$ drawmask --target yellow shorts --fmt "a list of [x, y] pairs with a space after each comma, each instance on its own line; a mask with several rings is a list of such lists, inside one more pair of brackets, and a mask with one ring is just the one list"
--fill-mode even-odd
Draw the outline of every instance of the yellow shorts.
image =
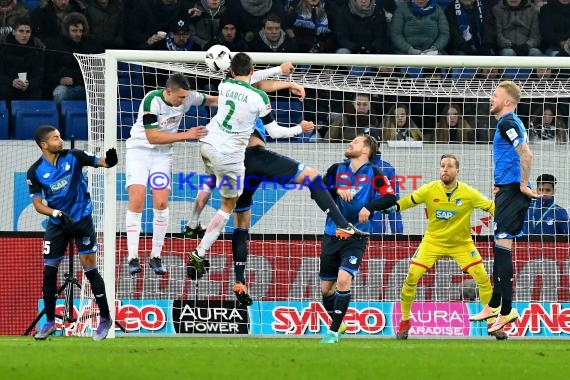
[[460, 267], [464, 271], [473, 266], [482, 263], [482, 259], [474, 244], [472, 243], [453, 248], [445, 248], [430, 243], [422, 242], [415, 252], [411, 259], [411, 263], [425, 268], [426, 270], [431, 268], [440, 258], [449, 257], [453, 259]]

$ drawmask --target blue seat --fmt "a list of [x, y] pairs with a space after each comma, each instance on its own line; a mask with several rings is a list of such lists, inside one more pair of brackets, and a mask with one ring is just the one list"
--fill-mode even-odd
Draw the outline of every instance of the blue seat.
[[27, 8], [30, 13], [40, 6], [41, 2], [41, 0], [20, 0], [19, 2]]
[[142, 100], [136, 99], [130, 100], [119, 100], [117, 107], [117, 139], [126, 139], [130, 137], [130, 130], [136, 120], [141, 101]]
[[421, 68], [413, 67], [402, 67], [401, 69], [400, 67], [400, 72], [413, 79], [416, 79], [420, 77], [422, 73], [422, 69]]
[[64, 134], [63, 132], [64, 139], [71, 139], [72, 134], [77, 140], [88, 140], [88, 129], [87, 106], [86, 101], [79, 100], [81, 101], [63, 101], [61, 104], [61, 109], [60, 113], [63, 126]]
[[207, 108], [203, 106], [198, 107], [192, 106], [187, 112], [185, 116], [182, 121], [181, 125], [183, 129], [188, 129], [200, 125], [204, 126], [208, 123], [209, 115]]
[[274, 112], [274, 119], [282, 126], [288, 127], [297, 125], [301, 122], [303, 115], [302, 104], [298, 101], [278, 101], [277, 102], [271, 101], [271, 105]]
[[9, 138], [9, 117], [8, 110], [6, 105], [6, 101], [2, 100], [0, 102], [0, 140], [4, 140]]
[[520, 68], [506, 68], [503, 73], [503, 79], [515, 80], [522, 81], [528, 80], [532, 73], [532, 69]]
[[[271, 105], [273, 110], [273, 115], [275, 120], [280, 126], [285, 127], [290, 127], [294, 126], [298, 124], [302, 121], [303, 117], [303, 111], [301, 102], [294, 100], [289, 100], [285, 101], [271, 101]], [[271, 137], [267, 136], [267, 141], [274, 141]]]
[[56, 106], [53, 101], [30, 101], [20, 100], [11, 102], [11, 122], [13, 129], [13, 139], [34, 139], [35, 131], [39, 126], [47, 124], [59, 128], [59, 114]]
[[452, 71], [452, 79], [455, 80], [468, 80], [473, 79], [473, 78], [477, 72], [477, 68], [469, 68], [465, 67], [467, 68], [453, 68]]
[[144, 83], [142, 66], [125, 62], [118, 62], [118, 85], [119, 97], [122, 99], [142, 99], [144, 96]]

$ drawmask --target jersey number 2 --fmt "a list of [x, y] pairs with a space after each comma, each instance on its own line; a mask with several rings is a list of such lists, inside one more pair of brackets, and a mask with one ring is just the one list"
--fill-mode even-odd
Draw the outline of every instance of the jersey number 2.
[[230, 131], [232, 130], [232, 125], [228, 122], [231, 118], [235, 111], [235, 103], [231, 100], [226, 100], [226, 101], [225, 105], [229, 106], [229, 111], [222, 124], [223, 128]]

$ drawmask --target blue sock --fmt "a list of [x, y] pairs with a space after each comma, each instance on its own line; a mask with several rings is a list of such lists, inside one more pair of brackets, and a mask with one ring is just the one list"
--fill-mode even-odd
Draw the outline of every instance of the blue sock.
[[109, 308], [106, 296], [105, 284], [100, 274], [96, 268], [85, 268], [84, 273], [91, 285], [92, 291], [95, 297], [95, 300], [99, 308], [100, 312], [100, 316], [108, 319], [110, 316]]
[[329, 330], [336, 332], [339, 328], [345, 315], [349, 305], [351, 297], [351, 291], [350, 290], [346, 291], [337, 291], [334, 303], [334, 310], [332, 316], [332, 323]]
[[511, 253], [511, 249], [503, 246], [494, 245], [493, 251], [494, 253], [494, 259], [497, 264], [497, 280], [501, 295], [501, 315], [507, 315], [510, 313], [512, 306], [512, 297], [513, 291], [512, 287], [513, 283], [513, 265]]
[[244, 284], [246, 283], [245, 274], [246, 265], [248, 253], [247, 242], [249, 236], [248, 229], [235, 228], [232, 234], [232, 248], [233, 260], [234, 268], [235, 280], [240, 282]]

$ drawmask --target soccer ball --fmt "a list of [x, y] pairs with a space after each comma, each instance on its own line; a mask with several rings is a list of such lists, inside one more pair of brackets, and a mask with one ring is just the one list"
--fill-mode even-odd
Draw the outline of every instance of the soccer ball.
[[211, 71], [225, 71], [229, 69], [231, 64], [231, 52], [226, 46], [222, 45], [214, 45], [207, 50], [205, 58], [205, 62], [208, 67]]

